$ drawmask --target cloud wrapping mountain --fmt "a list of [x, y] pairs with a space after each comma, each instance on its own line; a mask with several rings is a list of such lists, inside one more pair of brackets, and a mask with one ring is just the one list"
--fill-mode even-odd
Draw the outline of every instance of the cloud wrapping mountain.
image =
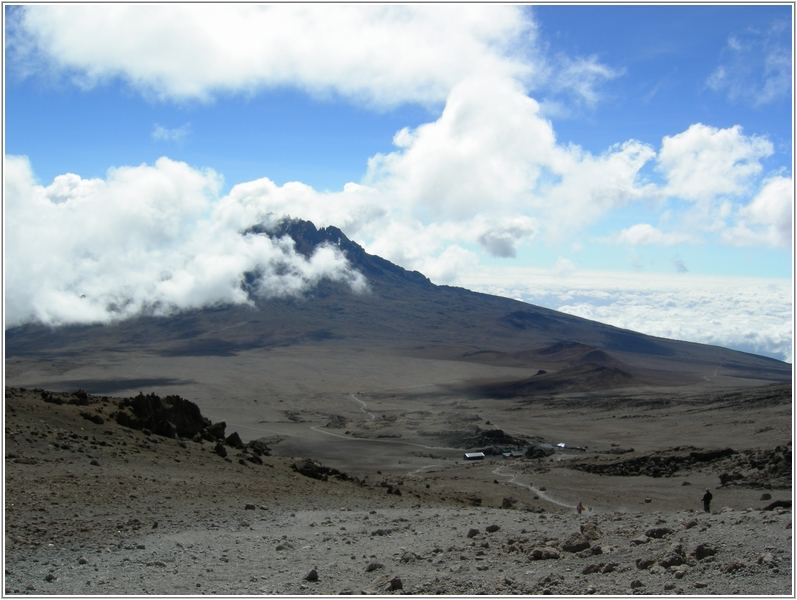
[[[197, 171], [184, 164], [162, 158], [153, 166], [128, 167], [111, 170], [106, 180], [84, 180], [74, 175], [61, 176], [48, 187], [35, 185], [29, 163], [23, 158], [6, 158], [5, 171], [6, 218], [14, 225], [6, 230], [6, 327], [32, 321], [55, 325], [70, 323], [100, 323], [144, 313], [164, 316], [178, 310], [250, 302], [241, 284], [249, 271], [261, 274], [258, 293], [264, 296], [298, 295], [324, 278], [347, 282], [354, 290], [363, 291], [367, 285], [362, 275], [354, 271], [339, 250], [327, 245], [307, 259], [295, 251], [291, 239], [275, 239], [261, 235], [243, 235], [244, 223], [224, 204], [215, 204], [220, 182], [214, 171]], [[270, 216], [259, 212], [257, 223], [268, 223]]]

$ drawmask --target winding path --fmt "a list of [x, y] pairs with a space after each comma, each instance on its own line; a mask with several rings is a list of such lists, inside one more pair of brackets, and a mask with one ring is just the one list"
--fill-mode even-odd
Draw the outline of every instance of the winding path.
[[532, 485], [517, 481], [519, 475], [515, 473], [501, 473], [505, 466], [500, 466], [491, 472], [497, 476], [506, 477], [511, 477], [507, 483], [511, 483], [527, 489], [538, 495], [541, 499], [563, 507], [575, 509], [577, 506], [562, 502], [551, 497], [544, 492], [539, 490], [540, 489], [535, 490]]
[[356, 397], [355, 393], [350, 393], [349, 396], [355, 401], [361, 405], [360, 409], [363, 413], [367, 414], [370, 418], [370, 420], [375, 420], [375, 415], [365, 410], [367, 405], [364, 401], [363, 401]]

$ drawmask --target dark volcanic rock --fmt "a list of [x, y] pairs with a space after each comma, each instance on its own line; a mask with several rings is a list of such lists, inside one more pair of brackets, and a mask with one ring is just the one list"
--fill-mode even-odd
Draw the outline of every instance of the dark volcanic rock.
[[229, 446], [239, 449], [243, 449], [245, 446], [242, 441], [238, 433], [234, 432], [225, 439], [225, 443]]
[[[294, 463], [291, 467], [293, 470], [307, 477], [323, 481], [327, 481], [330, 476], [345, 481], [355, 481], [358, 479], [350, 477], [345, 473], [333, 468], [326, 467], [316, 461], [309, 459], [303, 459]], [[388, 492], [400, 495], [400, 491], [396, 487], [396, 491]]]
[[525, 457], [535, 459], [544, 458], [551, 455], [555, 452], [553, 448], [544, 447], [537, 445], [533, 445], [528, 447], [525, 453]]
[[210, 420], [202, 416], [199, 407], [194, 403], [175, 395], [170, 395], [162, 398], [153, 393], [145, 395], [140, 393], [136, 397], [122, 400], [119, 405], [119, 410], [116, 414], [116, 421], [121, 425], [139, 430], [148, 429], [159, 435], [170, 437], [181, 437], [192, 438], [196, 435], [212, 431], [217, 434], [220, 428], [221, 435], [210, 434], [206, 439], [213, 441], [223, 436], [225, 424], [212, 425]]

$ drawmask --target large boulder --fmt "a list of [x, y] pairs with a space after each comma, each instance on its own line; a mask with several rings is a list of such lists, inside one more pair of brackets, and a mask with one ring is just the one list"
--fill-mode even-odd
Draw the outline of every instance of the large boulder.
[[145, 395], [141, 393], [134, 398], [128, 398], [121, 401], [116, 417], [117, 423], [124, 426], [136, 429], [148, 429], [159, 435], [170, 437], [180, 437], [191, 438], [213, 426], [211, 421], [203, 416], [199, 408], [196, 404], [177, 395], [170, 395], [162, 398], [153, 393]]
[[544, 447], [537, 445], [533, 445], [528, 447], [525, 453], [525, 457], [535, 459], [544, 458], [551, 455], [555, 452], [553, 448]]

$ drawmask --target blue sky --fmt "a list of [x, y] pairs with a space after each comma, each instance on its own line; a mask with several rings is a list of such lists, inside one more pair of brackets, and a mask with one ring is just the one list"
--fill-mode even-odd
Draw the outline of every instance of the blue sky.
[[[398, 6], [274, 5], [176, 5], [6, 6], [5, 103], [6, 322], [105, 322], [156, 305], [163, 311], [242, 299], [235, 288], [243, 270], [271, 262], [278, 249], [241, 246], [235, 232], [270, 215], [288, 214], [339, 227], [368, 250], [444, 283], [500, 292], [610, 322], [645, 329], [644, 304], [656, 301], [645, 293], [631, 309], [627, 287], [601, 292], [618, 299], [611, 312], [533, 289], [549, 275], [600, 291], [608, 273], [625, 274], [647, 291], [651, 276], [683, 288], [681, 313], [716, 307], [705, 298], [767, 279], [767, 285], [790, 290], [792, 271], [792, 9], [791, 5], [661, 6], [548, 5], [527, 7], [478, 5]], [[791, 294], [778, 292], [784, 304], [770, 310], [762, 295], [762, 323], [746, 315], [749, 327], [723, 339], [707, 327], [661, 331], [791, 359]], [[296, 281], [273, 280], [265, 293], [290, 293], [325, 275], [357, 280], [333, 255], [313, 264], [295, 263]], [[723, 297], [720, 309], [733, 318], [749, 314], [749, 299], [735, 305]], [[519, 269], [532, 279], [507, 288], [506, 277]], [[45, 266], [44, 250], [65, 257], [59, 268]], [[724, 277], [729, 286], [700, 287], [707, 277]], [[48, 245], [25, 243], [46, 236]]]

